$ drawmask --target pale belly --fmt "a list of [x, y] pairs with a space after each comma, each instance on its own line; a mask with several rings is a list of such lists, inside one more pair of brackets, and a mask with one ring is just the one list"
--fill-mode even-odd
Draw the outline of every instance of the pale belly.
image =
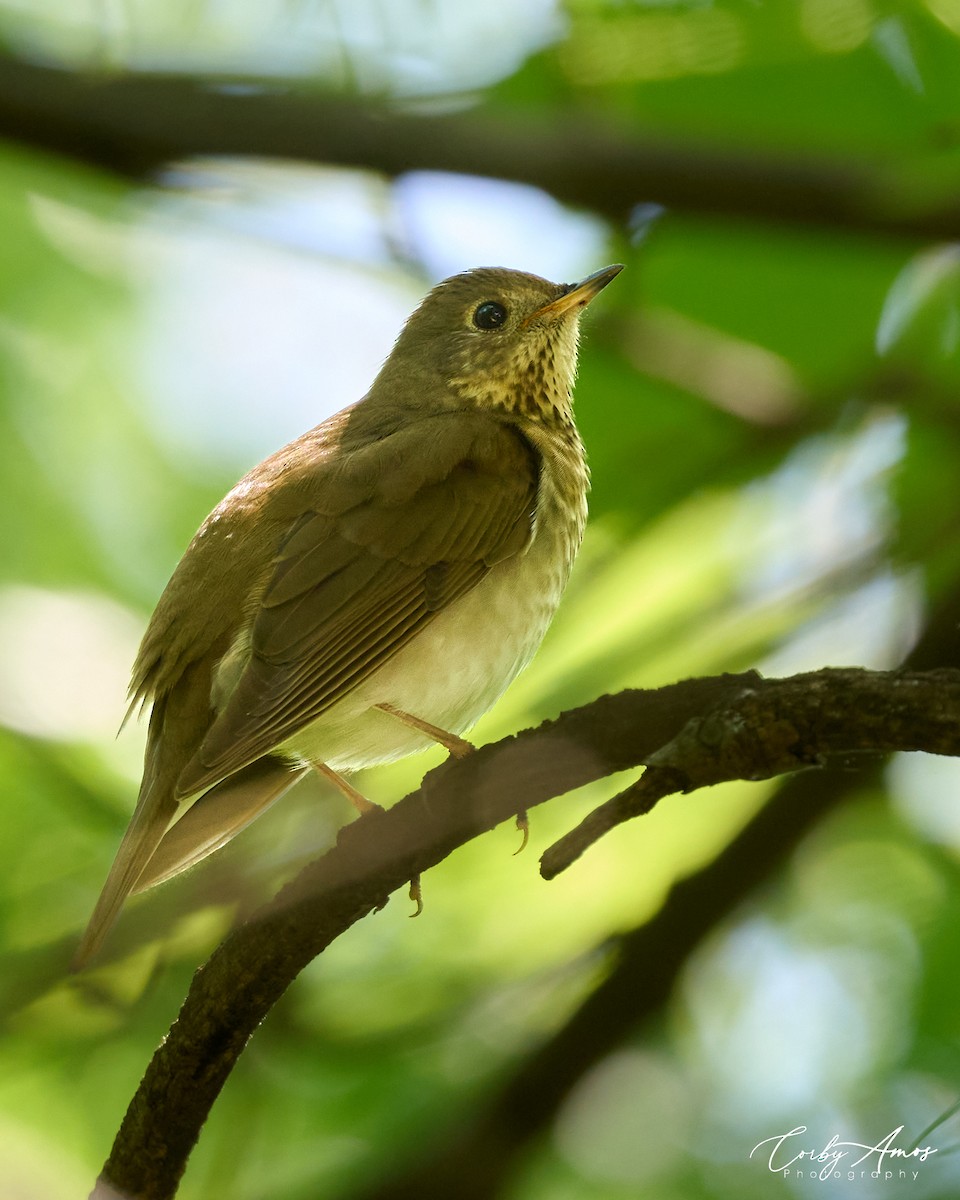
[[432, 745], [431, 738], [374, 706], [386, 703], [454, 734], [468, 730], [496, 701], [537, 651], [555, 611], [572, 564], [574, 547], [564, 547], [567, 553], [535, 543], [523, 557], [494, 567], [481, 583], [442, 613], [393, 658], [319, 718], [279, 748], [299, 760], [323, 762], [335, 770], [347, 772], [400, 758]]

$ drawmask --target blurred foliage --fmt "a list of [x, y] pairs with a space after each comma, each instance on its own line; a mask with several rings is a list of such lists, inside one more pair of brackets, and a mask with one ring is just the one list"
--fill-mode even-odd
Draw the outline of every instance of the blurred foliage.
[[[244, 468], [362, 392], [406, 313], [435, 276], [490, 258], [565, 279], [618, 259], [629, 266], [587, 321], [577, 406], [594, 473], [593, 520], [569, 593], [538, 660], [475, 732], [485, 742], [604, 692], [747, 666], [788, 671], [842, 663], [891, 667], [911, 649], [929, 613], [960, 593], [960, 270], [956, 247], [666, 213], [619, 230], [508, 184], [225, 162], [183, 164], [154, 187], [138, 187], [7, 144], [0, 145], [0, 499], [5, 516], [0, 573], [0, 926], [3, 942], [0, 1114], [6, 1195], [49, 1200], [85, 1194], [153, 1047], [173, 1018], [193, 970], [230, 924], [328, 843], [346, 812], [316, 785], [304, 786], [211, 863], [130, 907], [99, 969], [66, 979], [63, 965], [105, 874], [136, 794], [143, 731], [121, 724], [126, 672], [151, 605], [197, 524]], [[941, 1150], [914, 1181], [781, 1179], [749, 1152], [761, 1140], [803, 1124], [818, 1149], [835, 1134], [872, 1143], [902, 1124], [904, 1146], [953, 1104], [960, 1089], [957, 988], [959, 765], [905, 757], [809, 838], [783, 876], [695, 954], [664, 1018], [585, 1076], [510, 1188], [510, 1200], [818, 1196], [955, 1196], [959, 1190], [956, 1117], [926, 1139]], [[438, 106], [591, 116], [619, 127], [754, 153], [877, 154], [912, 192], [886, 198], [921, 205], [956, 179], [960, 124], [960, 4], [957, 0], [619, 1], [467, 6], [453, 0], [166, 6], [144, 0], [120, 6], [0, 5], [0, 30], [10, 51], [88, 69], [162, 68], [278, 76]], [[607, 839], [554, 884], [539, 881], [536, 855], [616, 786], [612, 780], [536, 811], [530, 851], [514, 859], [515, 831], [503, 829], [460, 850], [425, 880], [426, 914], [411, 924], [403, 899], [358, 926], [308, 969], [257, 1036], [213, 1112], [180, 1194], [278, 1200], [350, 1195], [396, 1169], [454, 1126], [605, 976], [608, 940], [656, 913], [672, 883], [711, 859], [765, 799], [769, 785], [742, 785], [673, 801]], [[436, 755], [364, 776], [364, 791], [387, 801], [411, 788]]]

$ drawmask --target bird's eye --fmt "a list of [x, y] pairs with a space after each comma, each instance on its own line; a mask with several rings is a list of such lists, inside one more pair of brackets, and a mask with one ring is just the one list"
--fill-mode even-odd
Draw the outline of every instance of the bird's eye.
[[506, 319], [507, 312], [504, 306], [494, 301], [485, 301], [478, 306], [473, 315], [473, 321], [476, 327], [483, 330], [493, 330], [502, 326]]

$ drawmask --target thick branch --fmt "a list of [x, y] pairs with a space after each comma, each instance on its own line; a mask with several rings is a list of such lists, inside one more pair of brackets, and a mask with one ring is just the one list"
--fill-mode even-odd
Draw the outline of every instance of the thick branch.
[[[126, 1116], [103, 1175], [99, 1196], [109, 1196], [111, 1186], [132, 1197], [171, 1197], [208, 1111], [253, 1031], [299, 971], [338, 936], [416, 874], [441, 861], [452, 849], [516, 813], [582, 784], [651, 759], [660, 748], [670, 746], [670, 769], [706, 783], [729, 776], [717, 764], [739, 761], [741, 778], [765, 777], [811, 763], [821, 755], [844, 750], [922, 750], [960, 755], [960, 670], [920, 674], [827, 670], [789, 680], [763, 680], [753, 673], [689, 681], [654, 691], [629, 691], [607, 697], [429, 773], [420, 788], [387, 812], [370, 814], [344, 831], [336, 847], [305, 871], [253, 920], [233, 933], [198, 972], [176, 1023], [155, 1055]], [[748, 730], [742, 726], [746, 712], [772, 724]], [[726, 713], [736, 728], [725, 728]]]
[[[882, 161], [724, 149], [622, 130], [572, 111], [542, 119], [477, 113], [436, 116], [406, 115], [394, 109], [261, 79], [209, 79], [141, 73], [119, 75], [79, 73], [8, 58], [0, 63], [0, 135], [137, 178], [193, 155], [233, 155], [288, 158], [376, 170], [391, 176], [418, 168], [502, 177], [540, 186], [567, 203], [587, 207], [621, 223], [638, 204], [655, 202], [681, 210], [903, 235], [924, 240], [960, 237], [960, 189], [939, 188], [927, 204], [918, 203], [907, 163], [901, 177]], [[912, 196], [909, 205], [895, 202], [900, 193]]]
[[760, 780], [822, 762], [826, 756], [859, 751], [919, 750], [955, 756], [960, 748], [960, 729], [956, 726], [957, 673], [953, 670], [896, 674], [834, 669], [782, 679], [764, 680], [694, 718], [671, 740], [644, 761], [649, 768], [639, 780], [586, 817], [579, 826], [554, 845], [542, 856], [541, 869], [545, 879], [554, 878], [601, 836], [619, 824], [650, 811], [665, 796], [737, 779]]
[[[449, 1115], [448, 1124], [432, 1131], [432, 1141], [411, 1148], [410, 1160], [391, 1169], [363, 1195], [363, 1200], [443, 1200], [455, 1193], [460, 1200], [488, 1200], [506, 1193], [520, 1165], [550, 1126], [579, 1080], [604, 1057], [660, 1014], [676, 986], [680, 973], [698, 946], [766, 880], [774, 879], [799, 842], [831, 811], [859, 791], [873, 786], [885, 762], [879, 757], [854, 773], [841, 761], [835, 769], [798, 772], [784, 778], [772, 797], [716, 858], [674, 886], [655, 915], [618, 939], [612, 949], [611, 973], [548, 1038], [530, 1051], [486, 1096]], [[912, 650], [905, 667], [918, 672], [960, 662], [960, 596], [948, 595], [931, 615], [921, 639]]]

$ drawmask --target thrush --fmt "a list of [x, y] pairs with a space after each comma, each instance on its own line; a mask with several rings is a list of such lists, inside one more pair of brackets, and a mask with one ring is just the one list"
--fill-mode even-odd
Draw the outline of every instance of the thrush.
[[204, 521], [164, 590], [144, 636], [131, 676], [131, 709], [152, 704], [139, 800], [73, 963], [78, 967], [97, 951], [128, 896], [176, 875], [225, 844], [313, 768], [341, 787], [361, 811], [370, 805], [340, 774], [395, 760], [438, 741], [456, 754], [470, 748], [459, 736], [489, 709], [536, 652], [558, 604], [580, 544], [587, 515], [588, 472], [572, 409], [580, 317], [585, 305], [623, 269], [615, 264], [569, 286], [508, 269], [482, 268], [454, 276], [435, 287], [411, 315], [367, 395], [264, 460], [244, 477]]

